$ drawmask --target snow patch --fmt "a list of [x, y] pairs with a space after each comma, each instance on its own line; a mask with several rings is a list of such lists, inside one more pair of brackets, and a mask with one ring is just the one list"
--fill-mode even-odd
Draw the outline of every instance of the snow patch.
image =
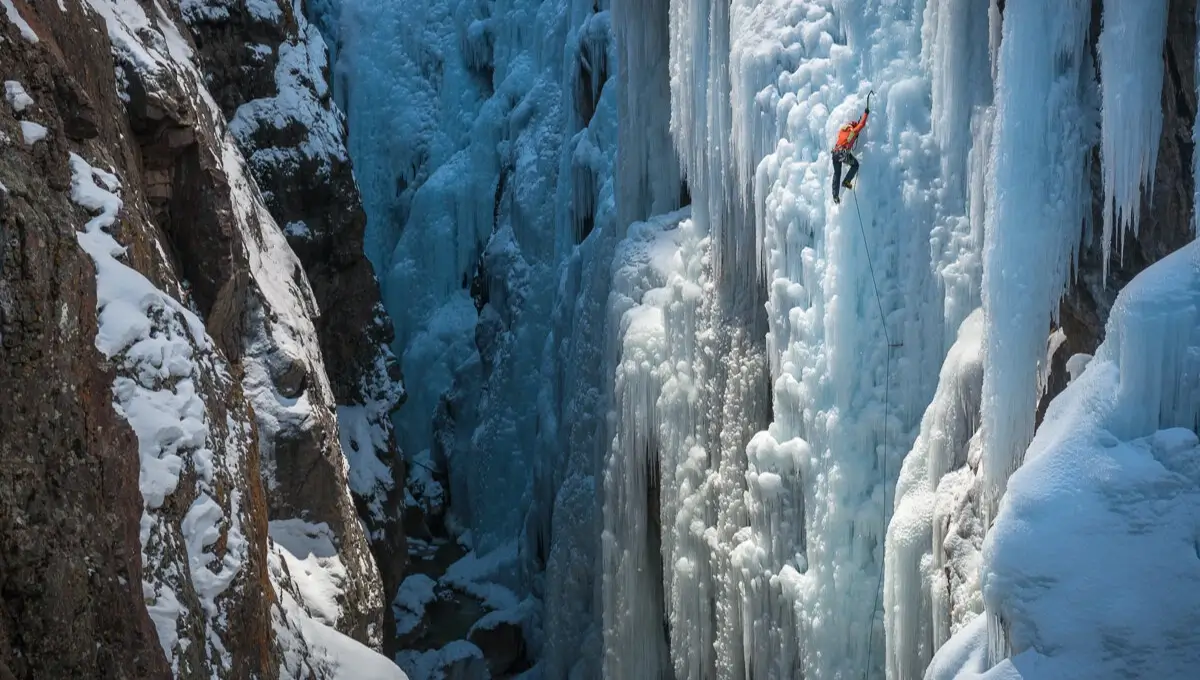
[[307, 610], [315, 620], [330, 627], [336, 627], [343, 614], [340, 602], [344, 597], [347, 572], [336, 547], [334, 534], [325, 523], [313, 524], [300, 519], [270, 520], [269, 531], [271, 539], [278, 546], [292, 579]]
[[378, 456], [379, 452], [386, 452], [388, 448], [387, 434], [368, 406], [337, 406], [337, 417], [342, 450], [348, 462], [348, 480], [351, 491], [363, 498], [369, 499], [371, 513], [377, 520], [383, 520], [387, 517], [383, 504], [387, 494], [394, 486], [392, 471]]
[[[127, 62], [142, 73], [155, 74], [163, 69], [174, 70], [171, 42], [151, 21], [140, 4], [135, 0], [86, 0], [87, 4], [105, 20], [113, 51], [119, 62]], [[161, 13], [163, 8], [157, 7]]]
[[29, 147], [46, 138], [49, 133], [48, 129], [43, 125], [30, 121], [20, 121], [23, 136], [24, 144]]
[[397, 654], [397, 663], [411, 670], [412, 677], [422, 680], [486, 680], [491, 677], [488, 671], [486, 661], [481, 650], [473, 644], [464, 640], [449, 643], [440, 649], [422, 652], [418, 651], [402, 651]]
[[1012, 475], [984, 550], [982, 587], [990, 626], [1002, 619], [1006, 652], [997, 655], [994, 629], [981, 641], [977, 626], [960, 634], [938, 657], [962, 656], [964, 647], [1009, 659], [996, 668], [1015, 668], [1025, 680], [1085, 677], [1185, 677], [1194, 672], [1200, 653], [1192, 633], [1200, 624], [1200, 563], [1195, 542], [1200, 530], [1200, 440], [1193, 429], [1200, 420], [1200, 242], [1194, 242], [1143, 271], [1121, 291], [1107, 323], [1105, 339], [1084, 371], [1051, 403], [1021, 467]]
[[17, 26], [23, 38], [32, 43], [39, 43], [39, 38], [32, 28], [20, 14], [14, 5], [13, 0], [0, 0], [4, 7], [8, 21]]
[[[253, 17], [267, 22], [276, 23], [282, 18], [282, 11], [279, 0], [247, 0], [246, 4], [246, 8]], [[297, 7], [296, 11], [298, 17], [304, 17]]]
[[402, 583], [392, 603], [396, 621], [396, 633], [399, 637], [407, 635], [416, 629], [424, 619], [426, 606], [437, 599], [435, 588], [438, 583], [426, 575], [417, 573], [408, 576]]
[[[309, 615], [307, 606], [288, 573], [288, 551], [269, 539], [268, 571], [279, 605], [273, 610], [273, 625], [277, 641], [282, 653], [280, 677], [297, 678], [315, 677], [332, 680], [408, 680], [408, 676], [390, 660]], [[300, 532], [305, 536], [309, 535], [311, 525]], [[301, 542], [307, 545], [309, 539], [305, 538]]]
[[481, 556], [472, 551], [450, 566], [439, 580], [439, 584], [456, 589], [478, 599], [488, 608], [494, 610], [516, 609], [520, 603], [512, 587], [505, 585], [506, 582], [516, 587], [517, 569], [519, 564], [517, 546], [514, 541]]
[[[230, 121], [230, 130], [243, 145], [255, 149], [248, 160], [255, 165], [281, 165], [293, 172], [301, 171], [298, 165], [304, 159], [317, 160], [326, 172], [333, 161], [346, 161], [348, 156], [343, 141], [343, 130], [340, 115], [323, 97], [327, 92], [324, 70], [328, 67], [324, 42], [315, 26], [308, 23], [297, 2], [294, 14], [298, 22], [298, 40], [282, 42], [278, 48], [278, 61], [275, 68], [276, 96], [251, 100], [240, 106]], [[262, 126], [277, 130], [298, 129], [304, 131], [301, 143], [279, 147], [269, 146], [254, 139]], [[262, 19], [275, 22], [281, 19], [278, 4], [272, 0], [256, 0], [250, 4], [251, 13]]]
[[34, 104], [33, 100], [27, 93], [21, 83], [9, 80], [4, 83], [6, 100], [16, 113], [22, 112], [28, 107]]

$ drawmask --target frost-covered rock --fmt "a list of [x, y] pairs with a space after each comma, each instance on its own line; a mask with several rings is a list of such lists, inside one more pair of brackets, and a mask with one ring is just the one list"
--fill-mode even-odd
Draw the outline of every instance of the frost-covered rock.
[[398, 655], [397, 660], [401, 665], [411, 669], [414, 677], [430, 680], [488, 680], [492, 677], [481, 650], [469, 642], [460, 640], [450, 643], [439, 649], [425, 652], [404, 651]]
[[518, 613], [510, 610], [494, 612], [483, 617], [474, 624], [468, 633], [467, 640], [480, 649], [485, 659], [492, 677], [501, 677], [510, 672], [513, 668], [525, 655], [524, 633], [519, 616], [513, 616]]

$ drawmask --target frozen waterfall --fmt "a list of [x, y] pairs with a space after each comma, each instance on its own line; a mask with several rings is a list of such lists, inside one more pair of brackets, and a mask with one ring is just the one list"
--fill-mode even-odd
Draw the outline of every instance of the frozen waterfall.
[[[885, 642], [879, 604], [884, 532], [894, 482], [960, 321], [980, 302], [982, 224], [985, 185], [983, 156], [990, 141], [990, 18], [957, 2], [852, 8], [826, 2], [675, 2], [670, 3], [670, 128], [693, 200], [691, 216], [675, 229], [664, 228], [681, 218], [657, 218], [629, 232], [628, 251], [618, 250], [611, 331], [619, 335], [614, 443], [606, 468], [604, 553], [606, 677], [630, 677], [637, 668], [684, 678], [860, 677], [882, 675]], [[862, 147], [861, 190], [836, 207], [829, 198], [828, 141], [842, 121], [855, 117], [872, 87], [878, 96]], [[644, 43], [641, 14], [614, 9], [617, 36], [628, 33], [644, 65], [662, 60]], [[755, 397], [754, 336], [762, 329], [771, 400]], [[652, 91], [655, 71], [629, 64], [630, 91]], [[756, 280], [765, 283], [766, 328], [754, 316]], [[745, 417], [770, 404], [771, 416], [754, 433]]]
[[[1090, 633], [1070, 633], [1096, 611], [1058, 618], [1032, 604], [1018, 555], [1040, 531], [1058, 541], [1063, 527], [1038, 520], [1040, 492], [1089, 494], [1094, 503], [1132, 491], [1097, 474], [1073, 486], [1049, 467], [1097, 462], [1096, 446], [1141, 456], [1103, 464], [1139, 466], [1137, 480], [1183, 490], [1166, 508], [1173, 527], [1156, 540], [1180, 542], [1197, 485], [1187, 464], [1198, 396], [1169, 377], [1196, 382], [1195, 248], [1124, 291], [1097, 358], [1072, 357], [1073, 384], [1055, 400], [1039, 430], [1037, 415], [1064, 332], [1058, 327], [1060, 298], [1074, 285], [1079, 248], [1100, 229], [1104, 268], [1084, 284], [1108, 286], [1109, 248], [1136, 236], [1158, 164], [1167, 15], [1185, 0], [553, 0], [320, 0], [309, 5], [323, 31], [336, 33], [336, 97], [348, 114], [351, 148], [369, 217], [367, 253], [378, 272], [411, 399], [394, 417], [410, 468], [407, 507], [414, 563], [423, 569], [450, 552], [459, 562], [412, 584], [472, 600], [487, 614], [462, 634], [499, 621], [520, 629], [524, 678], [738, 680], [937, 678], [1007, 669], [1040, 644], [1081, 650], [1114, 629], [1104, 620]], [[862, 164], [857, 186], [832, 202], [830, 145], [840, 124], [859, 116], [872, 90], [870, 119], [855, 152]], [[478, 651], [453, 644], [404, 650], [400, 662], [415, 680], [433, 677]], [[1029, 568], [1048, 579], [1067, 566], [1040, 554]], [[1096, 516], [1070, 526], [1102, 543]], [[1164, 557], [1156, 563], [1190, 584], [1187, 566]], [[398, 611], [418, 618], [426, 603], [397, 598]], [[1188, 616], [1180, 617], [1152, 630], [1177, 635]], [[1131, 524], [1114, 549], [1138, 545]], [[1089, 387], [1114, 396], [1101, 403], [1082, 394]], [[1074, 590], [1066, 584], [1050, 598], [1061, 604]], [[1172, 317], [1156, 296], [1185, 310]]]

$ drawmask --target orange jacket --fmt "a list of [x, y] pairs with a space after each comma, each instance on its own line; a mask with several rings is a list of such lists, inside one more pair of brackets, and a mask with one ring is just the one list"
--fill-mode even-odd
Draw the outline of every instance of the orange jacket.
[[868, 114], [865, 110], [858, 122], [848, 122], [840, 128], [836, 144], [833, 150], [836, 151], [852, 149], [856, 142], [859, 134], [866, 124], [868, 118]]

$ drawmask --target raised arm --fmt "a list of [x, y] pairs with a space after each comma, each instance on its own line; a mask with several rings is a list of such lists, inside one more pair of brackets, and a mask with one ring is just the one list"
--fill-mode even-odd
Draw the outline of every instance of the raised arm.
[[865, 126], [867, 122], [869, 114], [869, 108], [865, 108], [864, 112], [858, 122], [854, 124], [854, 131], [857, 132], [861, 131]]

